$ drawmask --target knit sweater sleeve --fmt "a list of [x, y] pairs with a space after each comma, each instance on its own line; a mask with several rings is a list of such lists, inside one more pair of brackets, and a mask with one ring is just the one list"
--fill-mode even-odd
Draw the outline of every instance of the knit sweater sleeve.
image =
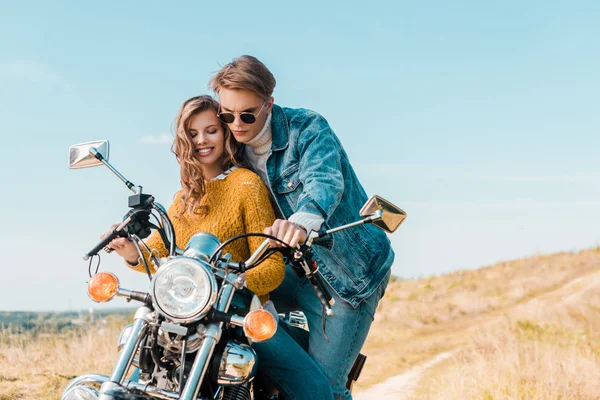
[[[250, 233], [257, 232], [262, 233], [266, 227], [270, 227], [275, 219], [275, 215], [269, 199], [268, 191], [258, 176], [253, 173], [249, 173], [243, 183], [244, 187], [242, 198], [243, 215], [245, 232]], [[279, 286], [283, 281], [285, 273], [285, 266], [282, 255], [278, 253], [270, 257], [258, 266], [246, 272], [246, 279], [248, 287], [252, 292], [260, 296], [264, 296]], [[248, 237], [248, 246], [251, 253], [255, 251], [265, 239], [261, 237]]]
[[[148, 248], [151, 250], [155, 257], [160, 258], [167, 257], [169, 254], [168, 250], [164, 244], [158, 231], [155, 229], [145, 242]], [[179, 213], [180, 205], [178, 201], [179, 193], [178, 193], [173, 203], [167, 211], [167, 215], [172, 222], [176, 231], [177, 231], [175, 216]], [[148, 264], [151, 273], [155, 273], [156, 270], [151, 258], [143, 245], [140, 245], [144, 258]], [[128, 267], [139, 272], [146, 273], [145, 267], [143, 262], [140, 257], [137, 264], [133, 265], [126, 262], [125, 263]]]

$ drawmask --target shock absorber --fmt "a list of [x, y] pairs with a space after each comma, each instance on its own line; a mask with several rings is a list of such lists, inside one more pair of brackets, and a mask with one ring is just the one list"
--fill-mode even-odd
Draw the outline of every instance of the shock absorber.
[[222, 400], [250, 400], [251, 398], [250, 393], [250, 389], [244, 385], [238, 385], [240, 386], [229, 387], [225, 388], [224, 394]]

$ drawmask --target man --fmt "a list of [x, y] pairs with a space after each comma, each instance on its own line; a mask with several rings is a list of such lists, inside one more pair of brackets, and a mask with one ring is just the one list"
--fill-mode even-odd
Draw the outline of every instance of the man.
[[[264, 231], [293, 246], [306, 240], [308, 233], [342, 225], [359, 220], [358, 212], [367, 199], [366, 193], [359, 182], [338, 139], [324, 118], [311, 110], [283, 108], [274, 104], [273, 92], [276, 80], [266, 66], [254, 57], [245, 55], [237, 58], [217, 72], [211, 81], [211, 86], [219, 98], [221, 108], [218, 117], [227, 124], [237, 141], [245, 144], [245, 155], [250, 164], [271, 190], [280, 215], [273, 225]], [[386, 234], [370, 224], [334, 233], [333, 240], [326, 246], [313, 246], [313, 253], [323, 277], [330, 286], [335, 302], [333, 309], [335, 315], [327, 318], [326, 337], [322, 329], [322, 307], [311, 286], [306, 284], [288, 266], [283, 284], [270, 295], [280, 313], [298, 308], [306, 314], [310, 329], [308, 353], [327, 377], [336, 399], [352, 399], [345, 385], [348, 373], [366, 338], [378, 303], [387, 285], [394, 256]], [[256, 345], [261, 365], [285, 393], [299, 393], [308, 383], [295, 379], [289, 369], [291, 364], [298, 371], [302, 370], [299, 359], [285, 347], [284, 330], [276, 334], [277, 349], [271, 344]], [[286, 356], [285, 365], [280, 365], [282, 354]]]

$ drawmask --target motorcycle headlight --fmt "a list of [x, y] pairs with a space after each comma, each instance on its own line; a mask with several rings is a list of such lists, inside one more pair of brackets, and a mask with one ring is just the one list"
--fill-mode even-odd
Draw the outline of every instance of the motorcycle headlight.
[[155, 309], [175, 322], [182, 323], [188, 323], [196, 321], [205, 316], [216, 300], [218, 290], [216, 280], [211, 270], [210, 265], [205, 262], [186, 257], [177, 257], [162, 265], [154, 276], [153, 283], [153, 300]]
[[61, 398], [61, 400], [97, 400], [99, 395], [98, 391], [93, 388], [85, 386], [77, 386], [72, 388], [65, 392]]

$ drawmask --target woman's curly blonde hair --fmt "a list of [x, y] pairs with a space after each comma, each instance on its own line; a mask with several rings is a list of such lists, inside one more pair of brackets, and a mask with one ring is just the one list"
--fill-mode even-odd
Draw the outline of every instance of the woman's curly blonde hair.
[[[175, 154], [180, 167], [180, 180], [183, 192], [180, 198], [182, 209], [187, 211], [191, 217], [200, 214], [204, 214], [209, 211], [199, 205], [206, 192], [205, 179], [200, 161], [195, 157], [195, 146], [188, 134], [192, 117], [203, 111], [211, 110], [218, 114], [220, 104], [209, 95], [201, 95], [186, 100], [179, 109], [173, 123], [175, 138], [171, 150]], [[225, 149], [222, 158], [222, 169], [226, 170], [233, 166], [245, 166], [242, 160], [243, 146], [235, 141], [226, 124], [220, 123], [224, 133]]]

